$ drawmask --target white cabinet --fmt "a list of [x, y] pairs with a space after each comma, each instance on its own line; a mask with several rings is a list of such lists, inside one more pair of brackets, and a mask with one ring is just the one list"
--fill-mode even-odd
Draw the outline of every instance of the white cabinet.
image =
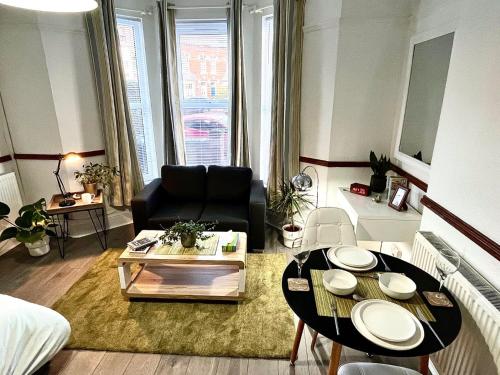
[[409, 206], [407, 211], [398, 212], [387, 205], [387, 200], [384, 200], [379, 203], [374, 202], [371, 197], [366, 197], [350, 193], [342, 188], [338, 188], [337, 194], [340, 207], [346, 210], [355, 228], [356, 236], [358, 241], [389, 241], [413, 243], [414, 236], [420, 226], [421, 214]]

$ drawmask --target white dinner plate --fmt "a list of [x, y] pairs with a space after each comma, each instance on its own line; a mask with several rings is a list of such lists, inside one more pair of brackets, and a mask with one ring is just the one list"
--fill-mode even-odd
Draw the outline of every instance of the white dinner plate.
[[372, 334], [366, 327], [361, 318], [361, 313], [364, 308], [373, 303], [381, 301], [374, 298], [357, 303], [351, 310], [351, 318], [355, 327], [360, 333], [364, 337], [375, 344], [387, 349], [398, 351], [403, 351], [415, 348], [421, 344], [424, 338], [424, 330], [419, 320], [412, 314], [412, 318], [416, 328], [416, 332], [409, 340], [401, 342], [392, 342], [384, 340]]
[[409, 311], [400, 306], [393, 303], [381, 300], [381, 301], [367, 305], [360, 313], [361, 318], [367, 329], [374, 335], [384, 340], [394, 342], [401, 342], [406, 341], [413, 337], [416, 331], [416, 327]]
[[342, 263], [348, 266], [359, 268], [360, 267], [365, 267], [369, 265], [373, 262], [373, 256], [368, 250], [354, 246], [339, 246], [335, 248], [334, 253], [338, 260]]
[[343, 269], [350, 271], [354, 271], [361, 272], [368, 271], [376, 267], [378, 263], [378, 261], [377, 257], [370, 252], [369, 252], [372, 257], [372, 262], [366, 266], [364, 267], [355, 267], [349, 266], [343, 263], [336, 257], [335, 252], [336, 247], [331, 247], [327, 252], [327, 256], [330, 261], [337, 266]]

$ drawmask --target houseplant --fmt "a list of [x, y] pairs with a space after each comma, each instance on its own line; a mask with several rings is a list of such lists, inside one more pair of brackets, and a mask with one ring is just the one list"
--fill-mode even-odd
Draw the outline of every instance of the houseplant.
[[297, 223], [295, 219], [298, 214], [303, 222], [302, 209], [308, 206], [312, 205], [308, 195], [302, 192], [297, 191], [293, 185], [292, 182], [284, 180], [279, 186], [277, 191], [271, 196], [270, 203], [270, 210], [284, 220], [284, 225], [282, 225], [282, 233], [285, 247], [293, 248], [295, 240], [302, 237], [302, 226]]
[[171, 245], [180, 240], [183, 247], [186, 248], [199, 247], [196, 240], [205, 240], [211, 237], [211, 235], [204, 235], [203, 232], [213, 230], [215, 227], [216, 223], [202, 223], [191, 221], [187, 222], [176, 222], [172, 227], [165, 229], [164, 234], [159, 237], [163, 244]]
[[387, 178], [386, 174], [389, 170], [391, 165], [389, 158], [382, 154], [378, 160], [373, 150], [370, 153], [370, 166], [373, 172], [370, 182], [370, 188], [372, 192], [381, 193], [386, 189]]
[[13, 226], [4, 229], [0, 236], [0, 241], [14, 238], [18, 241], [24, 243], [28, 250], [31, 256], [40, 256], [46, 254], [50, 249], [49, 243], [50, 239], [49, 236], [56, 236], [56, 233], [49, 228], [57, 226], [52, 221], [45, 210], [46, 202], [44, 197], [36, 202], [22, 207], [18, 212], [19, 216], [13, 223], [8, 219], [10, 208], [4, 203], [0, 202], [0, 218]]
[[83, 165], [83, 171], [75, 171], [75, 177], [77, 181], [83, 185], [85, 192], [97, 195], [98, 184], [104, 191], [112, 182], [114, 177], [119, 175], [119, 170], [115, 167], [111, 167], [107, 165], [100, 163], [94, 163], [90, 162], [89, 164]]

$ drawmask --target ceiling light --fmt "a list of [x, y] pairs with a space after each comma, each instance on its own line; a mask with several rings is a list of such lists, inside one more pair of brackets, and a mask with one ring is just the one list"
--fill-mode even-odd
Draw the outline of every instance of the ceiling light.
[[32, 10], [52, 12], [83, 12], [95, 9], [98, 5], [95, 0], [0, 0], [0, 4]]

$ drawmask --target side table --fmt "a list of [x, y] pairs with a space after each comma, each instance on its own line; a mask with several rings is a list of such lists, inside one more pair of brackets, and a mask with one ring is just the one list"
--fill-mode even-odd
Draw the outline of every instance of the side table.
[[[93, 225], [94, 229], [103, 251], [107, 249], [107, 232], [105, 208], [102, 191], [98, 196], [95, 197], [91, 203], [87, 204], [83, 203], [81, 199], [76, 200], [76, 204], [72, 206], [60, 207], [59, 203], [63, 198], [61, 194], [54, 194], [47, 206], [47, 212], [49, 216], [54, 217], [54, 222], [60, 227], [61, 235], [57, 234], [57, 244], [61, 258], [64, 258], [65, 252], [65, 242], [69, 235], [68, 214], [83, 211], [87, 211]], [[95, 214], [95, 219], [92, 215], [92, 210]]]

